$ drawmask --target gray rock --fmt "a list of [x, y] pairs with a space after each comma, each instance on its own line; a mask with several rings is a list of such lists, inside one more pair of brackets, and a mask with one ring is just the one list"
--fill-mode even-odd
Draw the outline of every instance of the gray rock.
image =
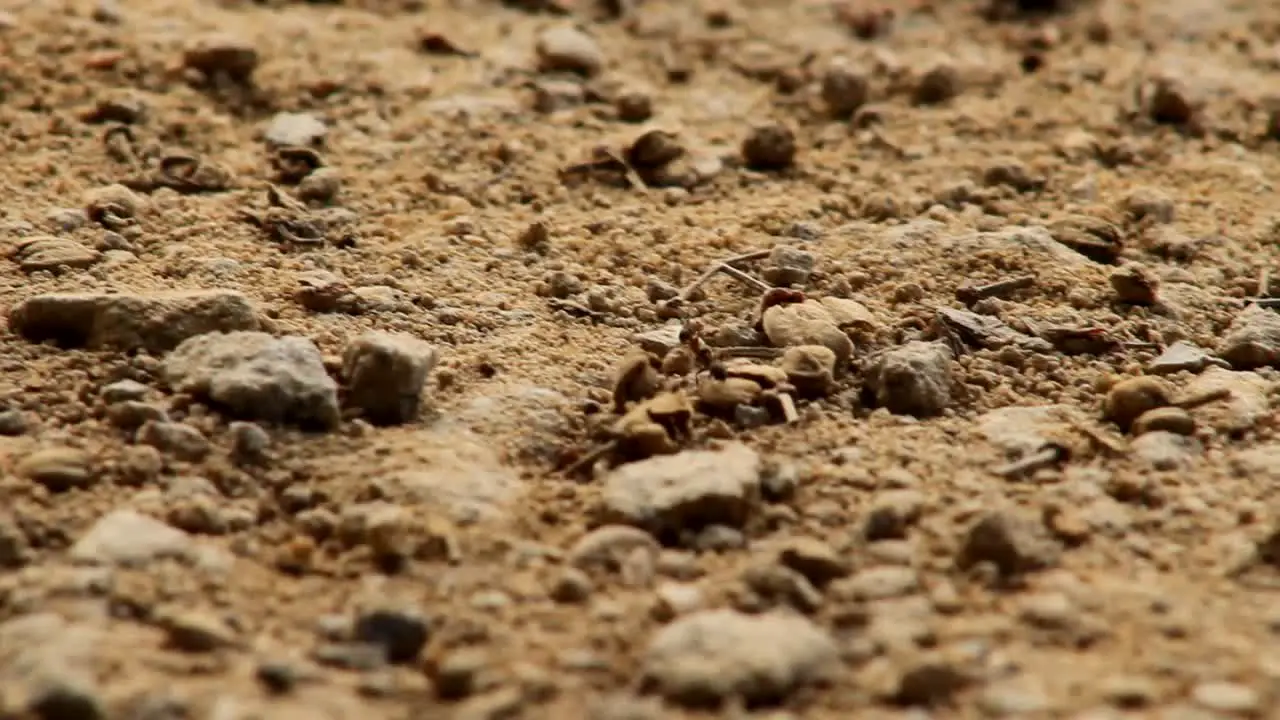
[[77, 269], [90, 267], [101, 259], [101, 253], [71, 239], [41, 236], [35, 236], [24, 239], [12, 255], [24, 272], [53, 271], [63, 267]]
[[260, 426], [251, 422], [236, 421], [230, 424], [229, 429], [231, 436], [231, 455], [238, 462], [258, 462], [264, 459], [269, 448], [271, 440], [269, 434]]
[[544, 71], [558, 72], [565, 71], [590, 76], [597, 74], [603, 69], [605, 62], [604, 54], [599, 44], [590, 36], [572, 25], [562, 24], [543, 31], [537, 38], [536, 49], [540, 69]]
[[320, 145], [326, 136], [328, 128], [320, 119], [309, 113], [297, 113], [281, 112], [273, 116], [264, 132], [264, 138], [268, 144], [279, 146], [290, 146], [311, 147]]
[[165, 379], [175, 390], [201, 397], [241, 418], [277, 422], [293, 422], [306, 427], [334, 427], [339, 421], [337, 383], [327, 374], [320, 352], [310, 340], [295, 336], [276, 338], [261, 332], [209, 333], [186, 340], [165, 359], [163, 368]]
[[89, 218], [87, 212], [80, 208], [56, 208], [48, 212], [46, 217], [55, 232], [71, 233], [89, 224]]
[[836, 644], [822, 629], [803, 617], [780, 613], [749, 615], [727, 610], [713, 610], [693, 613], [675, 621], [655, 634], [643, 658], [644, 680], [670, 701], [687, 705], [713, 705], [736, 697], [750, 703], [779, 702], [802, 686], [825, 679], [839, 667]]
[[18, 303], [9, 310], [9, 328], [32, 342], [54, 341], [67, 346], [103, 349], [168, 351], [190, 337], [211, 332], [258, 329], [258, 319], [247, 297], [240, 293], [226, 290], [202, 290], [144, 294], [75, 293], [40, 295]]
[[809, 252], [785, 245], [779, 245], [774, 247], [768, 259], [768, 265], [763, 272], [764, 279], [771, 284], [781, 287], [806, 285], [814, 269], [816, 261], [815, 256]]
[[148, 445], [187, 461], [198, 461], [207, 456], [211, 448], [210, 443], [199, 430], [184, 423], [151, 420], [144, 423], [138, 430], [135, 437], [137, 442]]
[[97, 564], [120, 565], [140, 565], [162, 558], [187, 558], [194, 552], [194, 543], [188, 534], [160, 521], [131, 510], [116, 510], [102, 517], [71, 548], [70, 555], [74, 560]]
[[11, 410], [0, 411], [0, 436], [17, 436], [25, 434], [30, 428], [30, 424], [25, 414], [21, 410], [13, 409]]
[[673, 349], [681, 344], [680, 337], [683, 325], [678, 321], [672, 321], [656, 329], [639, 333], [633, 336], [632, 340], [638, 344], [642, 349], [659, 357], [663, 357]]
[[952, 368], [952, 353], [948, 347], [940, 343], [915, 341], [886, 352], [873, 361], [867, 372], [866, 387], [872, 394], [876, 404], [894, 413], [926, 417], [937, 415], [951, 404]]
[[370, 421], [380, 424], [396, 424], [410, 422], [418, 416], [427, 379], [437, 361], [437, 351], [433, 346], [412, 336], [396, 333], [374, 332], [359, 337], [348, 346], [343, 359], [343, 372], [347, 385], [347, 401], [350, 406], [360, 409]]
[[1258, 367], [1275, 365], [1280, 359], [1280, 313], [1251, 305], [1238, 315], [1227, 330], [1218, 347], [1218, 355], [1237, 369], [1250, 369]]
[[131, 380], [122, 380], [110, 384], [104, 387], [101, 392], [102, 399], [108, 403], [142, 400], [150, 390], [146, 384]]
[[1184, 341], [1178, 341], [1167, 347], [1163, 353], [1149, 364], [1147, 372], [1154, 375], [1160, 375], [1171, 374], [1183, 371], [1198, 373], [1211, 366], [1229, 367], [1229, 363], [1215, 357], [1206, 351], [1191, 343]]
[[655, 534], [668, 537], [679, 532], [716, 524], [738, 527], [745, 522], [758, 495], [762, 464], [758, 453], [744, 445], [733, 443], [719, 450], [688, 450], [675, 455], [655, 457], [621, 466], [605, 479], [603, 498], [608, 514], [618, 522], [637, 526]]
[[107, 409], [107, 417], [112, 424], [124, 430], [135, 430], [149, 422], [158, 423], [168, 423], [169, 419], [167, 412], [159, 406], [144, 402], [131, 400], [112, 404]]
[[1197, 439], [1165, 431], [1155, 431], [1145, 433], [1132, 441], [1130, 448], [1135, 458], [1157, 470], [1172, 470], [1187, 466], [1195, 456], [1201, 452], [1201, 445]]

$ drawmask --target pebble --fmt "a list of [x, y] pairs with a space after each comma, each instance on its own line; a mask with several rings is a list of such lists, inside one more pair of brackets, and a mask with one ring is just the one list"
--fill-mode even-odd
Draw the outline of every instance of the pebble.
[[293, 421], [302, 426], [328, 428], [339, 422], [337, 384], [328, 374], [319, 351], [309, 339], [296, 336], [275, 337], [261, 332], [232, 332], [201, 335], [185, 341], [166, 357], [163, 366], [164, 377], [173, 389], [203, 398], [241, 418], [278, 422]]
[[134, 438], [137, 442], [154, 447], [179, 459], [191, 462], [198, 462], [208, 455], [211, 449], [211, 444], [199, 430], [186, 424], [166, 421], [149, 420], [141, 425]]
[[437, 697], [447, 700], [456, 700], [468, 697], [476, 692], [483, 682], [483, 675], [493, 662], [488, 652], [481, 648], [469, 647], [451, 651], [431, 667], [431, 677]]
[[907, 538], [909, 527], [918, 520], [922, 513], [926, 498], [923, 493], [914, 490], [905, 489], [888, 491], [877, 494], [867, 512], [863, 525], [863, 536], [870, 541], [902, 539]]
[[349, 405], [362, 411], [365, 417], [376, 424], [400, 424], [416, 420], [421, 407], [426, 382], [437, 361], [438, 355], [434, 346], [413, 336], [401, 333], [374, 332], [357, 337], [345, 350], [343, 358], [343, 373], [347, 388], [346, 400]]
[[1250, 369], [1266, 366], [1275, 366], [1280, 360], [1280, 313], [1251, 305], [1243, 310], [1232, 322], [1223, 335], [1217, 350], [1218, 355], [1236, 369]]
[[[133, 431], [148, 423], [169, 424], [169, 417], [164, 409], [153, 404], [137, 401], [125, 401], [112, 404], [107, 409], [107, 418], [115, 426], [124, 430]], [[164, 443], [164, 439], [156, 435], [154, 443], [146, 440], [146, 444]]]
[[34, 452], [21, 459], [15, 468], [17, 474], [54, 492], [63, 492], [73, 489], [90, 487], [97, 479], [91, 469], [92, 458], [86, 451], [65, 447], [49, 447]]
[[707, 525], [718, 524], [736, 527], [745, 522], [758, 495], [762, 464], [758, 453], [744, 445], [734, 443], [717, 450], [687, 450], [674, 455], [654, 457], [624, 465], [611, 472], [604, 481], [603, 498], [608, 515], [620, 522], [637, 526], [661, 537]]
[[572, 72], [587, 76], [593, 76], [601, 72], [606, 62], [604, 52], [594, 38], [572, 25], [558, 25], [542, 32], [537, 38], [536, 51], [540, 70], [548, 72]]
[[1113, 675], [1103, 680], [1100, 689], [1104, 699], [1110, 704], [1118, 708], [1129, 710], [1141, 709], [1150, 706], [1158, 696], [1159, 692], [1154, 683], [1147, 677], [1127, 675]]
[[906, 663], [901, 667], [894, 687], [893, 700], [900, 705], [930, 707], [946, 703], [962, 690], [972, 684], [973, 678], [954, 663], [942, 658], [926, 656]]
[[1177, 216], [1173, 199], [1166, 193], [1158, 189], [1147, 187], [1141, 187], [1130, 192], [1122, 201], [1122, 209], [1134, 221], [1149, 220], [1159, 224], [1168, 224], [1173, 222]]
[[161, 558], [185, 558], [191, 556], [196, 547], [188, 534], [160, 521], [132, 510], [122, 509], [111, 512], [99, 519], [71, 548], [70, 555], [74, 560], [97, 564], [122, 565], [142, 565]]
[[590, 596], [594, 589], [593, 583], [588, 575], [580, 569], [570, 567], [562, 569], [556, 578], [549, 593], [551, 598], [557, 602], [565, 604], [573, 604], [585, 602]]
[[121, 380], [104, 386], [101, 391], [101, 398], [108, 404], [129, 401], [140, 401], [146, 396], [150, 389], [147, 385], [133, 380]]
[[231, 438], [231, 455], [237, 462], [259, 462], [265, 458], [271, 443], [270, 436], [262, 427], [253, 422], [236, 421], [229, 424], [229, 431]]
[[1222, 713], [1251, 716], [1257, 713], [1262, 705], [1259, 693], [1246, 685], [1225, 681], [1212, 681], [1196, 684], [1191, 691], [1191, 699], [1200, 707]]
[[0, 411], [0, 436], [13, 437], [25, 434], [30, 428], [30, 423], [24, 413], [20, 410], [10, 410]]
[[396, 608], [376, 608], [363, 611], [356, 616], [352, 630], [353, 638], [358, 642], [378, 647], [382, 650], [387, 661], [394, 664], [403, 664], [415, 661], [427, 643], [430, 632], [430, 625], [426, 617], [415, 611]]
[[231, 290], [198, 290], [194, 291], [170, 291], [145, 294], [117, 293], [76, 293], [37, 295], [11, 307], [8, 318], [10, 327], [29, 341], [36, 342], [55, 341], [64, 346], [94, 349], [144, 350], [160, 352], [170, 350], [189, 338], [202, 334], [257, 329], [260, 321], [246, 295]]
[[1134, 439], [1130, 446], [1132, 456], [1156, 470], [1173, 470], [1185, 467], [1203, 450], [1200, 443], [1194, 438], [1162, 430], [1147, 432]]
[[37, 236], [24, 239], [12, 255], [24, 272], [31, 273], [42, 271], [59, 271], [65, 268], [76, 269], [84, 269], [96, 264], [102, 257], [101, 253], [74, 240], [63, 238]]
[[833, 593], [841, 597], [862, 600], [881, 600], [913, 594], [920, 589], [919, 575], [913, 568], [898, 566], [879, 566], [863, 570], [840, 582], [833, 589]]
[[821, 80], [821, 96], [830, 113], [837, 118], [847, 118], [868, 102], [870, 94], [870, 84], [865, 74], [843, 64], [839, 64], [825, 70]]
[[942, 62], [933, 66], [919, 77], [913, 92], [913, 101], [919, 105], [934, 105], [944, 103], [961, 94], [962, 82], [958, 70], [951, 64], [947, 62]]
[[814, 538], [799, 538], [788, 541], [778, 552], [777, 557], [778, 563], [798, 572], [817, 587], [821, 588], [833, 581], [848, 575], [851, 569], [848, 563], [840, 557], [830, 545]]
[[196, 39], [184, 52], [183, 62], [186, 67], [200, 72], [208, 76], [222, 75], [233, 81], [248, 82], [259, 64], [259, 52], [244, 38], [228, 34], [211, 34]]
[[763, 278], [772, 285], [780, 287], [795, 286], [803, 286], [807, 284], [815, 268], [816, 258], [812, 253], [785, 245], [777, 245], [771, 252], [767, 260], [767, 264], [762, 273]]
[[825, 679], [838, 668], [838, 652], [834, 642], [822, 629], [803, 617], [780, 613], [748, 615], [728, 610], [706, 610], [687, 615], [674, 621], [657, 632], [644, 654], [643, 671], [645, 681], [671, 702], [695, 706], [713, 704], [737, 698], [749, 703], [778, 702], [801, 687]]
[[1229, 367], [1229, 363], [1215, 357], [1205, 350], [1187, 341], [1177, 341], [1168, 347], [1155, 359], [1147, 366], [1147, 373], [1154, 375], [1165, 375], [1186, 371], [1195, 373], [1201, 372], [1210, 366], [1224, 366]]
[[923, 417], [936, 416], [951, 405], [952, 399], [952, 353], [945, 344], [933, 342], [914, 341], [881, 354], [871, 363], [866, 376], [866, 387], [877, 405], [894, 413]]
[[677, 618], [702, 610], [706, 604], [706, 597], [702, 590], [693, 584], [674, 582], [663, 582], [656, 587], [654, 593], [654, 604], [650, 615], [660, 622], [669, 622]]
[[1172, 401], [1172, 391], [1168, 383], [1161, 379], [1148, 376], [1139, 376], [1118, 381], [1108, 392], [1103, 402], [1103, 416], [1127, 432], [1133, 423], [1141, 416], [1148, 411], [1170, 405]]
[[1157, 301], [1157, 292], [1159, 288], [1159, 279], [1145, 266], [1135, 263], [1127, 263], [1111, 273], [1109, 280], [1110, 284], [1119, 302], [1135, 305], [1146, 306], [1156, 305]]
[[210, 614], [197, 611], [184, 611], [159, 616], [156, 622], [165, 630], [167, 643], [176, 650], [192, 653], [207, 653], [222, 649], [236, 646], [238, 641], [234, 632], [226, 623]]
[[1011, 576], [1049, 568], [1057, 564], [1061, 554], [1061, 546], [1051, 538], [1041, 524], [1029, 518], [1002, 511], [993, 511], [980, 518], [967, 532], [957, 558], [957, 565], [963, 569], [982, 563], [991, 563], [1002, 576]]
[[568, 551], [566, 559], [571, 566], [586, 570], [596, 568], [608, 569], [615, 572], [621, 569], [625, 560], [637, 550], [643, 550], [656, 557], [660, 550], [660, 546], [649, 533], [629, 525], [606, 525], [589, 532], [574, 543]]
[[797, 150], [794, 132], [785, 125], [774, 123], [753, 128], [743, 142], [741, 148], [742, 157], [747, 167], [754, 170], [765, 171], [783, 170], [791, 166], [794, 162]]
[[280, 147], [319, 147], [323, 142], [328, 130], [324, 122], [311, 113], [279, 112], [271, 118], [263, 132], [263, 137], [269, 145]]
[[807, 300], [803, 302], [774, 304], [765, 309], [761, 321], [770, 343], [776, 347], [790, 347], [816, 345], [825, 347], [835, 354], [838, 368], [848, 362], [854, 351], [854, 345], [842, 328], [836, 313], [849, 314], [849, 308], [813, 300]]
[[1135, 420], [1131, 429], [1133, 434], [1138, 436], [1151, 432], [1161, 431], [1186, 436], [1194, 435], [1197, 428], [1195, 420], [1191, 414], [1182, 408], [1174, 407], [1164, 407], [1151, 410], [1144, 413]]
[[299, 182], [295, 193], [299, 200], [316, 205], [328, 205], [336, 199], [342, 188], [342, 175], [337, 169], [330, 167], [322, 167], [311, 172]]

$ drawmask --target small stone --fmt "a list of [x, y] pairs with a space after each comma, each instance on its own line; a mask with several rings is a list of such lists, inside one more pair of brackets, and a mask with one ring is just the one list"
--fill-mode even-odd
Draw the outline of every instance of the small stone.
[[437, 697], [447, 700], [458, 700], [472, 695], [479, 688], [484, 673], [492, 663], [488, 652], [480, 648], [463, 648], [449, 652], [431, 668], [431, 676]]
[[207, 333], [184, 341], [165, 360], [163, 368], [166, 381], [176, 390], [204, 398], [238, 416], [272, 422], [294, 421], [303, 426], [331, 427], [339, 423], [337, 384], [329, 377], [319, 351], [309, 339], [293, 336], [277, 338], [261, 332]]
[[128, 401], [140, 401], [146, 396], [150, 389], [147, 385], [133, 380], [122, 380], [103, 387], [101, 394], [102, 399], [109, 404]]
[[1164, 192], [1153, 188], [1143, 187], [1134, 190], [1125, 197], [1122, 202], [1122, 208], [1129, 218], [1135, 222], [1149, 220], [1159, 224], [1165, 224], [1172, 223], [1176, 216], [1174, 201]]
[[670, 536], [679, 532], [713, 524], [722, 524], [735, 527], [745, 522], [759, 493], [761, 461], [756, 452], [743, 445], [734, 443], [719, 450], [687, 450], [675, 455], [658, 456], [624, 465], [616, 469], [604, 480], [603, 498], [608, 514], [623, 523], [634, 525], [660, 536]]
[[337, 169], [329, 167], [321, 167], [310, 173], [300, 181], [296, 191], [296, 197], [304, 202], [320, 205], [327, 205], [333, 202], [341, 191], [342, 183], [342, 175]]
[[705, 606], [706, 600], [704, 593], [697, 586], [685, 583], [663, 582], [655, 590], [655, 600], [651, 615], [660, 622], [669, 622], [677, 618], [699, 611]]
[[569, 550], [566, 559], [571, 566], [585, 570], [596, 568], [619, 571], [627, 558], [638, 549], [646, 551], [655, 556], [660, 552], [660, 546], [649, 533], [629, 525], [607, 525], [591, 531], [579, 539]]
[[29, 558], [29, 544], [25, 533], [12, 516], [5, 514], [0, 514], [0, 570], [15, 569], [24, 566]]
[[803, 286], [807, 284], [815, 266], [816, 260], [812, 253], [785, 245], [774, 246], [770, 254], [762, 274], [766, 281], [778, 287], [797, 286]]
[[854, 352], [854, 346], [849, 337], [841, 328], [829, 307], [820, 301], [807, 300], [799, 303], [783, 303], [771, 305], [765, 309], [761, 321], [769, 342], [776, 347], [789, 347], [815, 345], [826, 347], [836, 356], [838, 367], [847, 362]]
[[536, 47], [540, 70], [547, 72], [572, 72], [587, 76], [597, 75], [605, 66], [605, 55], [596, 40], [581, 30], [571, 25], [558, 25], [542, 32], [537, 38]]
[[800, 616], [772, 612], [753, 616], [726, 610], [709, 610], [687, 615], [664, 627], [652, 639], [643, 659], [644, 680], [671, 702], [692, 706], [709, 706], [737, 697], [750, 704], [782, 701], [800, 687], [828, 678], [838, 667], [838, 654], [834, 642], [822, 629]]
[[323, 142], [328, 130], [324, 122], [311, 113], [301, 113], [281, 112], [274, 115], [263, 132], [263, 137], [269, 145], [280, 147], [319, 147]]
[[1023, 598], [1019, 610], [1019, 618], [1025, 623], [1033, 627], [1048, 630], [1055, 630], [1068, 628], [1076, 624], [1079, 614], [1070, 599], [1065, 594], [1057, 592], [1046, 592], [1029, 595]]
[[28, 700], [28, 708], [34, 718], [41, 720], [105, 720], [108, 716], [104, 702], [92, 684], [67, 675], [62, 675], [43, 681]]
[[89, 487], [97, 480], [91, 469], [92, 458], [86, 451], [65, 447], [51, 447], [33, 452], [18, 462], [15, 470], [18, 475], [45, 487], [54, 492], [64, 492], [71, 489]]
[[283, 661], [266, 660], [258, 664], [255, 671], [255, 677], [268, 692], [275, 695], [283, 695], [289, 693], [298, 685], [301, 678], [298, 669], [290, 663]]
[[71, 548], [70, 556], [76, 560], [98, 564], [129, 565], [141, 565], [160, 558], [182, 558], [190, 556], [194, 547], [189, 535], [160, 521], [131, 510], [116, 510], [100, 518]]
[[1044, 688], [1038, 683], [1023, 680], [1001, 681], [983, 688], [977, 702], [979, 707], [986, 716], [997, 718], [1020, 718], [1044, 713], [1051, 708], [1051, 703]]
[[47, 219], [55, 232], [70, 233], [86, 226], [89, 222], [88, 214], [85, 210], [78, 208], [59, 208], [50, 211], [47, 215]]
[[135, 438], [137, 442], [151, 446], [185, 461], [196, 462], [207, 456], [211, 448], [210, 443], [199, 430], [183, 423], [153, 420], [144, 423], [138, 430]]
[[1103, 413], [1105, 418], [1115, 423], [1123, 430], [1128, 431], [1135, 420], [1148, 411], [1170, 405], [1172, 401], [1172, 390], [1164, 380], [1149, 376], [1139, 376], [1119, 381], [1109, 390], [1104, 400]]
[[937, 105], [948, 101], [960, 94], [962, 83], [959, 71], [951, 64], [947, 62], [942, 62], [933, 66], [919, 77], [913, 92], [913, 101], [919, 105]]
[[1236, 715], [1253, 716], [1261, 707], [1261, 698], [1258, 692], [1245, 685], [1224, 681], [1213, 681], [1196, 684], [1191, 691], [1191, 698], [1199, 706], [1213, 711]]
[[865, 600], [880, 600], [899, 597], [916, 593], [920, 589], [918, 573], [910, 567], [892, 566], [879, 566], [866, 569], [857, 573], [833, 587], [833, 593], [841, 597]]
[[1142, 87], [1142, 96], [1143, 108], [1150, 119], [1157, 123], [1173, 125], [1186, 125], [1195, 122], [1199, 113], [1199, 101], [1194, 98], [1186, 84], [1175, 78], [1165, 74], [1151, 79]]
[[256, 49], [244, 39], [236, 36], [224, 34], [215, 34], [199, 38], [184, 52], [183, 61], [186, 67], [200, 72], [209, 77], [221, 75], [233, 81], [244, 83], [250, 80], [259, 63], [259, 55]]
[[779, 362], [781, 369], [786, 373], [788, 382], [794, 386], [798, 394], [805, 397], [821, 397], [830, 394], [834, 388], [838, 359], [836, 355], [830, 348], [819, 345], [801, 345], [787, 348]]
[[1151, 705], [1159, 695], [1158, 689], [1152, 681], [1142, 676], [1114, 675], [1103, 679], [1101, 690], [1104, 699], [1115, 707], [1128, 710], [1142, 709]]
[[209, 614], [195, 611], [186, 611], [161, 616], [156, 620], [165, 631], [168, 644], [175, 649], [191, 653], [208, 653], [224, 648], [232, 647], [238, 644], [235, 634], [224, 622]]
[[30, 428], [30, 424], [25, 414], [20, 410], [10, 410], [0, 411], [0, 436], [13, 437], [25, 434]]
[[866, 516], [863, 527], [863, 536], [870, 541], [903, 539], [907, 537], [909, 528], [920, 518], [926, 498], [920, 491], [904, 489], [887, 491], [878, 494], [873, 500]]
[[1198, 441], [1191, 437], [1162, 430], [1151, 430], [1137, 437], [1129, 446], [1133, 457], [1158, 470], [1173, 470], [1185, 467], [1202, 449]]
[[[112, 404], [107, 409], [107, 418], [115, 426], [121, 429], [132, 431], [137, 429], [149, 422], [169, 424], [169, 417], [164, 409], [155, 405], [139, 401], [125, 401]], [[164, 442], [163, 438], [155, 437], [156, 442]]]
[[952, 353], [945, 344], [933, 342], [913, 341], [903, 346], [883, 353], [871, 364], [866, 376], [866, 388], [876, 405], [887, 408], [890, 412], [924, 417], [936, 416], [951, 405], [952, 369]]
[[703, 528], [692, 541], [693, 547], [702, 552], [725, 553], [744, 548], [747, 543], [745, 535], [735, 528], [713, 524]]
[[1156, 304], [1159, 285], [1159, 280], [1152, 272], [1142, 265], [1135, 263], [1128, 263], [1115, 270], [1108, 279], [1119, 302], [1133, 305], [1148, 306]]
[[909, 706], [923, 706], [927, 707], [941, 705], [951, 700], [955, 694], [972, 684], [973, 678], [951, 662], [941, 659], [925, 657], [902, 668], [895, 684], [893, 699], [898, 704]]
[[356, 641], [376, 646], [382, 649], [388, 662], [395, 664], [411, 663], [418, 658], [429, 637], [430, 627], [427, 619], [417, 612], [399, 609], [384, 609], [367, 610], [358, 614], [353, 625], [353, 636]]
[[437, 350], [431, 345], [408, 334], [375, 332], [360, 336], [348, 346], [343, 356], [343, 373], [347, 386], [347, 404], [360, 410], [371, 421], [378, 424], [399, 424], [414, 421], [420, 410], [426, 382], [437, 361]]
[[81, 269], [87, 268], [97, 263], [103, 257], [99, 252], [71, 239], [39, 236], [25, 238], [12, 255], [24, 272], [31, 273], [41, 271], [57, 271], [62, 268]]
[[761, 171], [771, 171], [784, 170], [793, 164], [797, 150], [794, 132], [785, 125], [777, 123], [755, 127], [742, 143], [741, 152], [745, 163], [748, 168]]
[[1179, 435], [1190, 436], [1195, 434], [1197, 424], [1191, 414], [1182, 408], [1174, 407], [1164, 407], [1146, 411], [1134, 421], [1131, 430], [1134, 435], [1139, 436], [1151, 432], [1167, 432]]
[[1235, 369], [1244, 370], [1280, 364], [1280, 313], [1250, 305], [1237, 316], [1221, 338], [1217, 354]]
[[782, 565], [797, 571], [816, 586], [820, 588], [837, 579], [847, 576], [851, 572], [848, 563], [841, 559], [830, 545], [817, 539], [809, 538], [801, 538], [787, 542], [778, 552], [778, 562]]
[[983, 172], [983, 183], [990, 187], [1002, 186], [1011, 188], [1016, 191], [1023, 193], [1041, 190], [1045, 184], [1044, 178], [1036, 176], [1026, 165], [1017, 159], [1006, 157], [1002, 157], [991, 160]]
[[550, 591], [551, 598], [557, 602], [567, 604], [581, 603], [589, 598], [594, 588], [590, 578], [583, 571], [576, 568], [565, 568], [558, 575]]
[[991, 563], [1004, 577], [1046, 569], [1057, 564], [1062, 549], [1047, 533], [1041, 524], [1026, 518], [1008, 513], [996, 511], [986, 514], [967, 531], [956, 562], [963, 570], [982, 563]]
[[1148, 373], [1154, 375], [1164, 375], [1187, 371], [1194, 373], [1199, 373], [1211, 365], [1224, 366], [1230, 366], [1227, 362], [1220, 360], [1201, 348], [1187, 341], [1177, 341], [1165, 349], [1147, 368]]
[[737, 599], [737, 608], [746, 612], [759, 612], [767, 608], [782, 604], [806, 614], [814, 613], [822, 606], [823, 594], [801, 574], [789, 568], [773, 563], [755, 563], [746, 567], [741, 574], [741, 581], [748, 592], [740, 594]]
[[652, 99], [648, 94], [637, 91], [630, 91], [619, 94], [615, 99], [615, 107], [619, 120], [630, 123], [638, 123], [648, 121], [653, 116], [653, 106]]
[[231, 454], [236, 461], [253, 463], [258, 462], [265, 458], [271, 442], [270, 437], [264, 429], [255, 423], [238, 421], [230, 424], [229, 429], [231, 437]]
[[870, 85], [866, 75], [844, 65], [840, 64], [827, 69], [821, 79], [821, 96], [830, 113], [837, 118], [847, 118], [851, 116], [868, 101], [870, 93]]
[[13, 330], [32, 342], [55, 341], [63, 346], [105, 349], [168, 351], [192, 336], [221, 331], [254, 330], [259, 326], [258, 318], [247, 297], [238, 292], [226, 290], [161, 292], [152, 294], [114, 294], [78, 293], [39, 295], [12, 306], [9, 312], [9, 325]]
[[124, 185], [116, 183], [93, 189], [86, 198], [86, 212], [91, 221], [114, 229], [135, 219], [143, 207], [144, 201], [133, 191]]

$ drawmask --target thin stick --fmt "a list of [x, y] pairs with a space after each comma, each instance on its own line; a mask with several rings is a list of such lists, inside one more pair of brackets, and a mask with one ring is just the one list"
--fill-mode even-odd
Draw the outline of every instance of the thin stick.
[[725, 267], [731, 267], [738, 263], [765, 258], [773, 251], [769, 250], [758, 250], [734, 256], [714, 263], [679, 294], [679, 298], [684, 301], [688, 301], [692, 295], [716, 274], [724, 271]]
[[1226, 399], [1231, 397], [1232, 393], [1229, 388], [1217, 388], [1173, 402], [1173, 406], [1185, 409], [1192, 409], [1216, 401]]
[[716, 358], [745, 358], [768, 359], [775, 359], [781, 356], [785, 351], [780, 348], [754, 347], [747, 346], [735, 346], [715, 349], [713, 353]]
[[799, 418], [793, 399], [789, 393], [780, 393], [778, 397], [785, 423], [789, 424], [796, 422]]
[[771, 285], [735, 267], [723, 263], [719, 269], [725, 274], [753, 287], [762, 292], [766, 292], [772, 289]]
[[577, 460], [566, 467], [564, 471], [566, 475], [575, 475], [584, 470], [592, 466], [597, 462], [616, 449], [617, 445], [617, 440], [600, 445], [590, 450]]
[[1009, 478], [1020, 476], [1049, 466], [1065, 457], [1066, 454], [1061, 447], [1049, 446], [1005, 465], [996, 468], [994, 472], [1002, 477]]
[[1000, 296], [1018, 290], [1034, 286], [1036, 280], [1035, 276], [1027, 275], [1011, 278], [980, 286], [967, 286], [957, 289], [956, 298], [966, 304], [973, 304], [982, 299]]

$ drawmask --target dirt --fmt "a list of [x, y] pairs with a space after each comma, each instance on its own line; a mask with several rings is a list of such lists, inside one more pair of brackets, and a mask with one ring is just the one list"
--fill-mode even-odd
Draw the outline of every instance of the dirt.
[[10, 1], [0, 8], [0, 307], [6, 315], [0, 378], [0, 718], [405, 718], [1270, 717], [1280, 699], [1276, 410], [1280, 330], [1275, 314], [1280, 9], [1268, 3], [1187, 0], [827, 2], [613, 0]]

